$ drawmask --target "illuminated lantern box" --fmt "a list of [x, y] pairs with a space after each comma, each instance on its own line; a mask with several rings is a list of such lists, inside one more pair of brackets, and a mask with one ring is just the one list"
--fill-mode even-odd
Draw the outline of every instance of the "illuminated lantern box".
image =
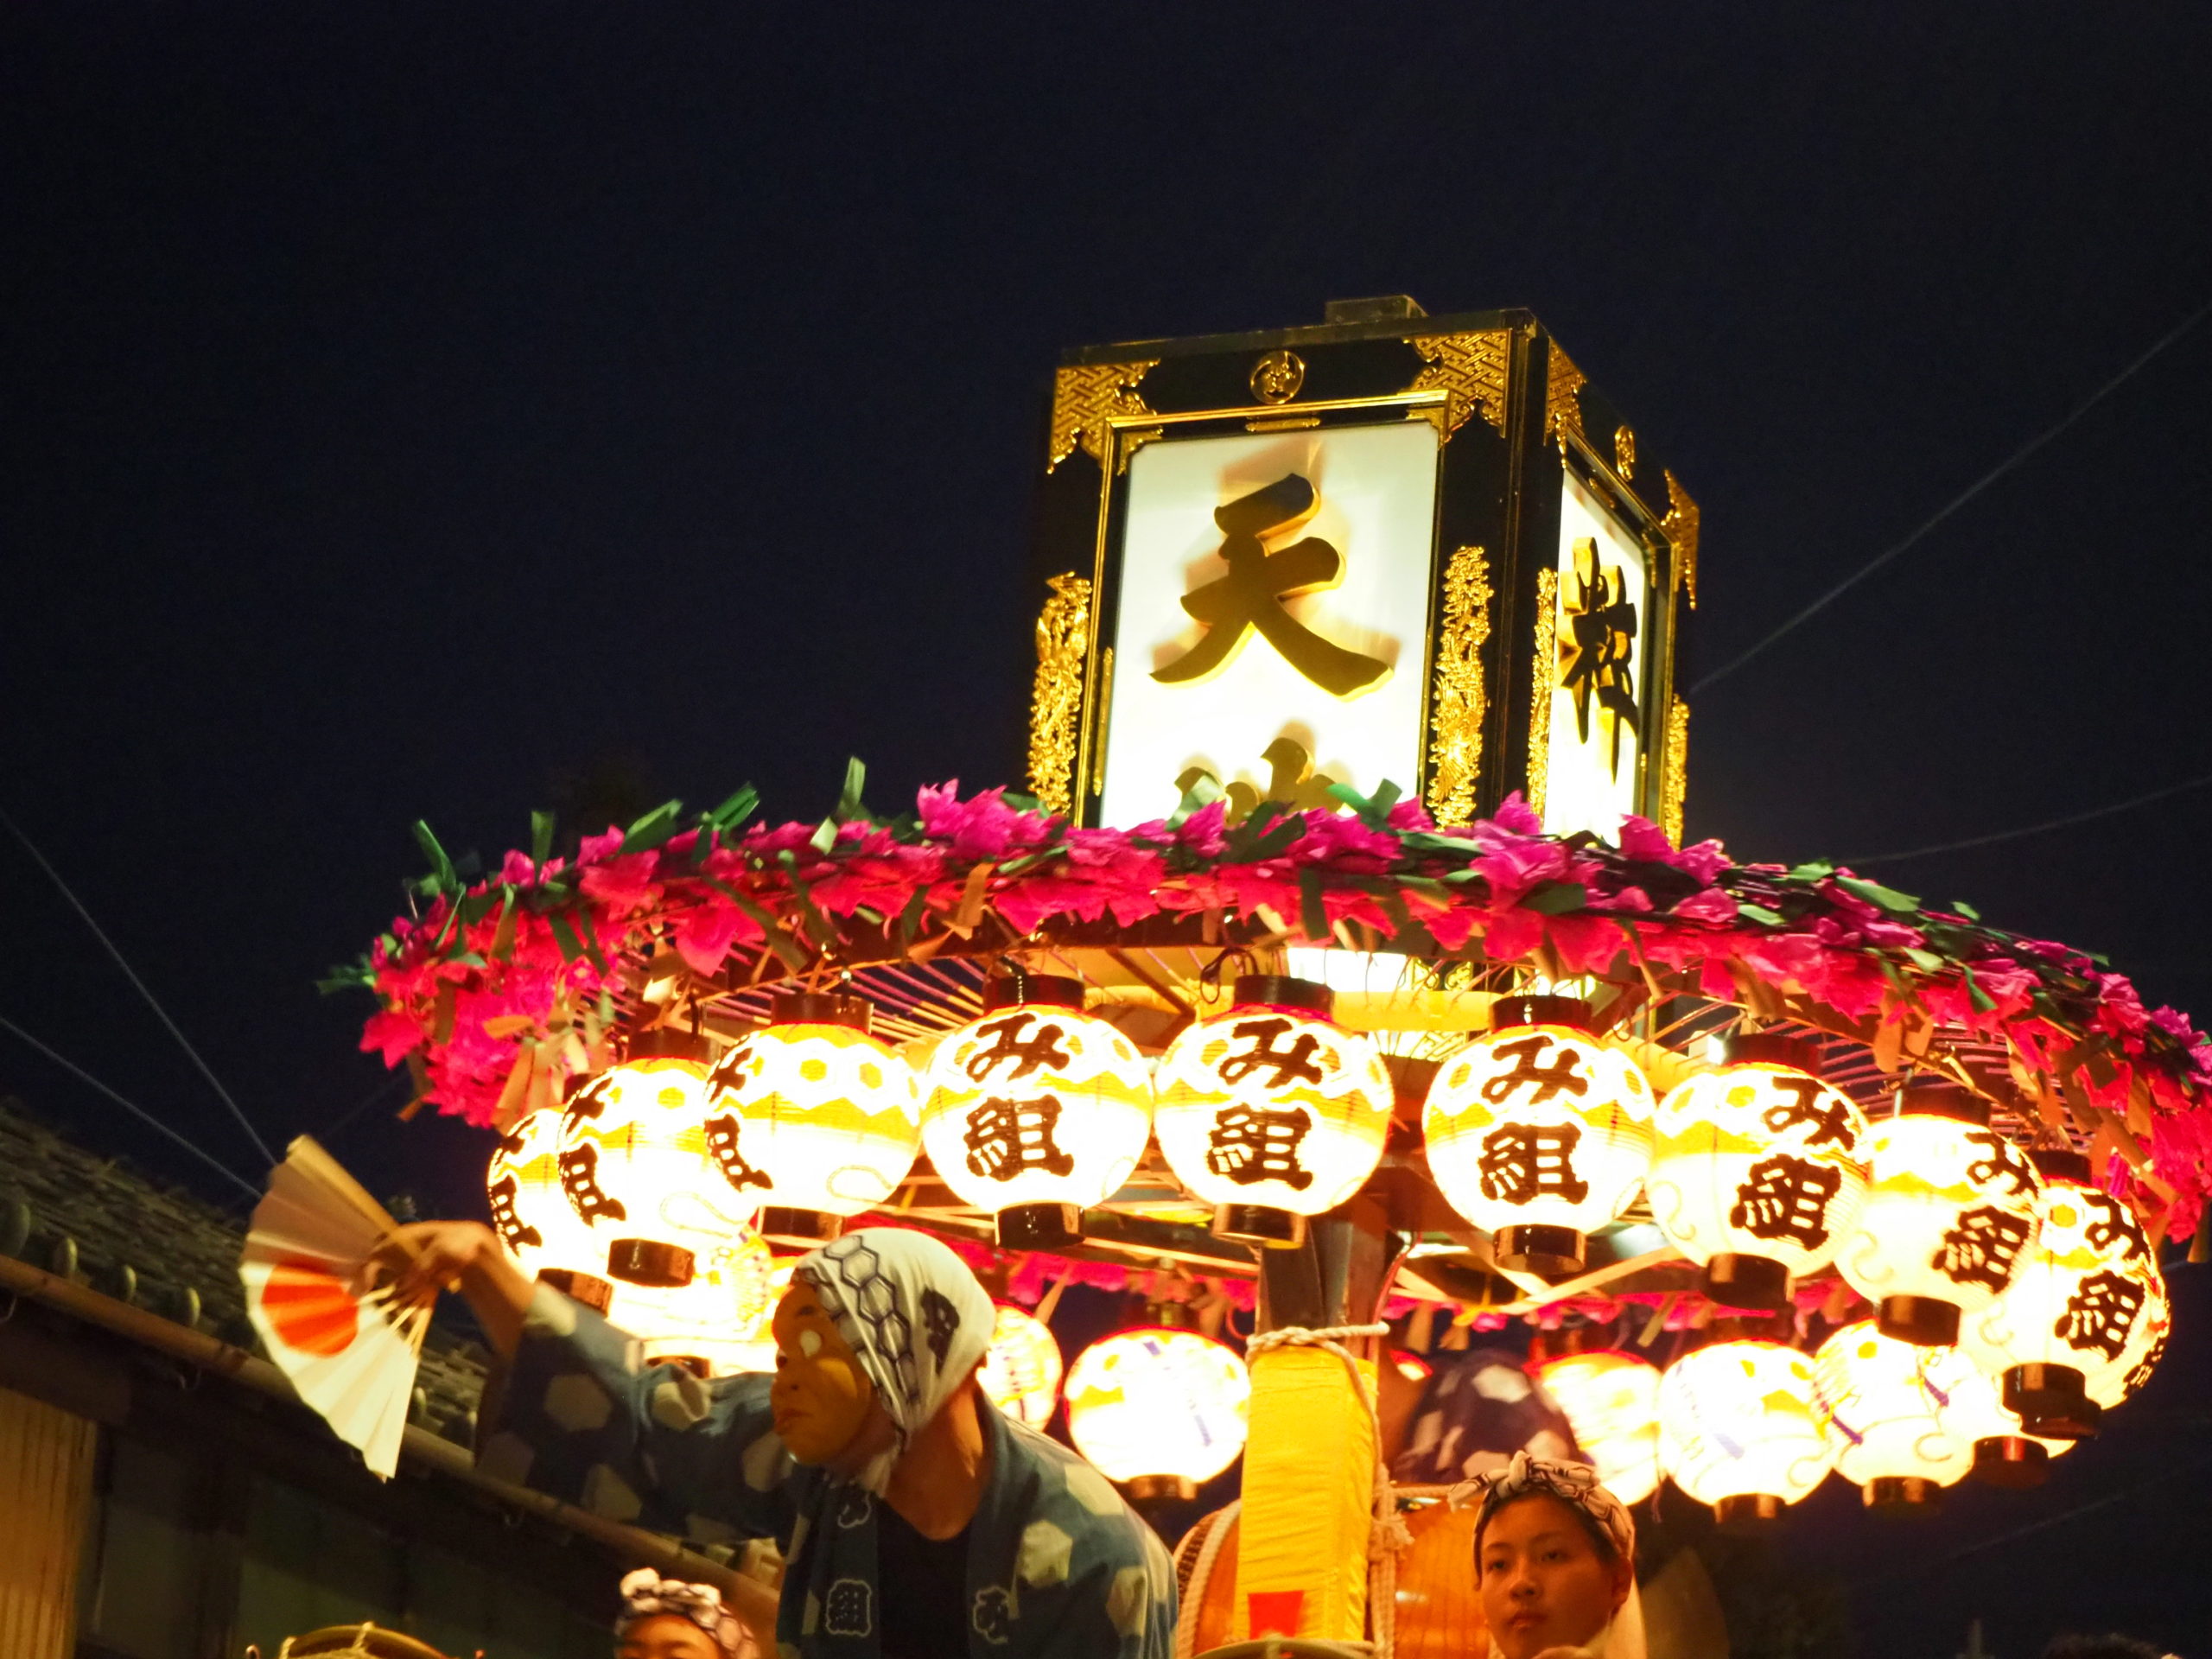
[[1615, 833], [1623, 813], [1643, 813], [1679, 835], [1688, 714], [1672, 681], [1683, 604], [1694, 602], [1699, 512], [1655, 452], [1594, 391], [1534, 316], [1515, 309], [1433, 318], [1397, 298], [1333, 303], [1319, 326], [1074, 350], [1056, 374], [1039, 471], [1037, 652], [1027, 778], [1036, 797], [1086, 823], [1128, 825], [1166, 816], [1202, 773], [1241, 804], [1262, 798], [1326, 805], [1330, 781], [1370, 794], [1386, 779], [1421, 798], [1440, 823], [1463, 823], [1522, 790], [1554, 831]]

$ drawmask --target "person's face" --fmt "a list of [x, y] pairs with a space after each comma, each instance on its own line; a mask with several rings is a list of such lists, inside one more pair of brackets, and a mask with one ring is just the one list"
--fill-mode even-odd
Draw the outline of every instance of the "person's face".
[[831, 1463], [854, 1446], [868, 1426], [876, 1401], [874, 1389], [854, 1352], [817, 1299], [812, 1287], [796, 1278], [779, 1304], [772, 1324], [778, 1351], [777, 1370], [771, 1394], [772, 1417], [777, 1433], [799, 1463], [819, 1465]]
[[1493, 1638], [1506, 1659], [1533, 1659], [1548, 1648], [1582, 1646], [1599, 1634], [1625, 1598], [1633, 1571], [1632, 1563], [1606, 1561], [1571, 1508], [1558, 1498], [1539, 1494], [1514, 1502], [1497, 1512], [1484, 1532], [1478, 1560], [1481, 1602]]
[[717, 1643], [690, 1620], [675, 1615], [663, 1614], [636, 1621], [622, 1637], [615, 1659], [724, 1659]]

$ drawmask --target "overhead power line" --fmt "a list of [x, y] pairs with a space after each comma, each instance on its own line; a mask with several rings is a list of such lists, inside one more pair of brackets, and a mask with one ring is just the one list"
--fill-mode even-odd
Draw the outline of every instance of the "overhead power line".
[[1749, 648], [1697, 681], [1686, 694], [1693, 697], [1736, 671], [1865, 579], [1903, 554], [1991, 486], [2024, 462], [2185, 334], [2212, 311], [2212, 301], [2206, 302], [2052, 426], [2036, 435], [1904, 537], [1808, 605]]
[[1891, 863], [2003, 842], [2069, 827], [2124, 812], [2165, 798], [2212, 785], [2212, 772], [2100, 807], [2022, 827], [1912, 849], [1885, 854], [1857, 855], [1839, 861], [1846, 863]]
[[10, 817], [0, 810], [0, 825], [3, 825], [57, 887], [211, 1086], [271, 1168], [279, 1161], [240, 1107], [68, 885]]
[[6, 1018], [0, 1015], [0, 1027], [86, 1084], [104, 1095], [151, 1128], [237, 1185], [249, 1198], [258, 1202], [261, 1193], [251, 1183], [188, 1139]]

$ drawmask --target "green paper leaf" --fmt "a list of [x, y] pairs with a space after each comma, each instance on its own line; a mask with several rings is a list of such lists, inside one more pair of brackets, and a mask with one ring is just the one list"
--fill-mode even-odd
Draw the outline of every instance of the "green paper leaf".
[[1971, 967], [1962, 966], [1961, 970], [1972, 1005], [1977, 1012], [1986, 1013], [1995, 1012], [1998, 1005], [1994, 999], [1980, 986]]
[[1300, 895], [1300, 927], [1308, 939], [1319, 943], [1331, 938], [1331, 930], [1324, 893], [1324, 883], [1320, 870], [1308, 867], [1299, 871]]
[[565, 962], [573, 962], [586, 953], [567, 915], [556, 911], [547, 913], [547, 921]]
[[1832, 875], [1836, 867], [1831, 860], [1815, 860], [1799, 864], [1788, 872], [1790, 880], [1812, 883]]
[[710, 877], [704, 879], [707, 885], [730, 899], [760, 928], [769, 948], [793, 971], [803, 971], [811, 963], [808, 955], [781, 928], [775, 918], [753, 898], [723, 880]]
[[1979, 922], [1982, 919], [1978, 911], [1966, 902], [1954, 899], [1950, 901], [1949, 907], [1955, 913], [1972, 921]]
[[1581, 883], [1547, 881], [1540, 884], [1520, 900], [1521, 907], [1545, 915], [1555, 915], [1585, 908], [1588, 898], [1586, 887]]
[[1765, 925], [1780, 925], [1785, 918], [1777, 912], [1769, 907], [1747, 901], [1738, 901], [1738, 912], [1739, 916]]
[[1834, 878], [1837, 886], [1855, 897], [1893, 914], [1912, 915], [1918, 911], [1921, 902], [1919, 899], [1872, 881], [1853, 876], [1838, 876]]
[[413, 825], [413, 835], [430, 863], [435, 880], [431, 892], [448, 890], [459, 885], [452, 861], [425, 821], [419, 820]]
[[534, 866], [542, 869], [550, 858], [556, 827], [555, 814], [546, 811], [534, 810], [531, 815], [532, 838], [532, 859]]
[[664, 803], [632, 823], [626, 832], [619, 851], [621, 855], [651, 850], [660, 847], [676, 832], [680, 820], [681, 801], [671, 800]]
[[1908, 960], [1924, 971], [1932, 973], [1940, 971], [1946, 964], [1944, 958], [1933, 952], [1916, 947], [1905, 947], [1903, 953]]
[[706, 815], [707, 823], [716, 830], [725, 832], [734, 829], [753, 815], [758, 805], [758, 793], [752, 785], [747, 784], [735, 791]]
[[838, 834], [839, 818], [824, 818], [810, 839], [809, 843], [818, 854], [826, 855], [836, 843]]
[[831, 817], [839, 823], [868, 816], [861, 800], [867, 774], [865, 765], [859, 758], [854, 757], [848, 760], [842, 791]]

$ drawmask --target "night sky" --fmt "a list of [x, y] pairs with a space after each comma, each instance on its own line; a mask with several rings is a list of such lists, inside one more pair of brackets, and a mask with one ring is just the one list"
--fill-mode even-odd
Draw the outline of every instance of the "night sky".
[[[394, 1124], [377, 1063], [353, 1050], [366, 1001], [314, 990], [395, 911], [421, 816], [455, 849], [525, 843], [531, 809], [621, 792], [706, 804], [750, 779], [778, 817], [817, 816], [858, 753], [880, 805], [928, 781], [1017, 782], [1033, 607], [1022, 563], [1050, 369], [1064, 346], [1317, 321], [1327, 298], [1406, 291], [1435, 311], [1531, 307], [1682, 478], [1705, 514], [1693, 683], [1921, 524], [2212, 298], [2212, 24], [2201, 7], [1854, 7], [1802, 22], [1747, 8], [1211, 8], [1092, 12], [569, 6], [161, 7], [13, 5], [1, 22], [0, 805], [58, 867], [272, 1144], [313, 1130], [384, 1188], [457, 1205], [481, 1155], [449, 1126]], [[2209, 772], [2208, 321], [1896, 562], [1693, 702], [1688, 828], [1752, 859], [1886, 854], [2060, 818]], [[1975, 1498], [1918, 1542], [1885, 1541], [1827, 1495], [1793, 1535], [1844, 1552], [1866, 1653], [1948, 1656], [1977, 1612], [2009, 1659], [2081, 1608], [2178, 1643], [2212, 1630], [2205, 1574], [2151, 1541], [2204, 1529], [2203, 1474], [2131, 1488], [2212, 1448], [2190, 1408], [2212, 1376], [2212, 1300], [2183, 1274], [2182, 1344], [2148, 1398], [2031, 1504]], [[2156, 1000], [2212, 1016], [2200, 850], [2212, 830], [2212, 788], [2063, 831], [1865, 869], [2021, 930], [2106, 951]], [[0, 836], [0, 1014], [257, 1181], [254, 1147], [20, 846]], [[0, 1083], [85, 1141], [223, 1198], [224, 1184], [3, 1030]], [[2119, 1494], [2101, 1510], [1930, 1570], [2016, 1524]]]

